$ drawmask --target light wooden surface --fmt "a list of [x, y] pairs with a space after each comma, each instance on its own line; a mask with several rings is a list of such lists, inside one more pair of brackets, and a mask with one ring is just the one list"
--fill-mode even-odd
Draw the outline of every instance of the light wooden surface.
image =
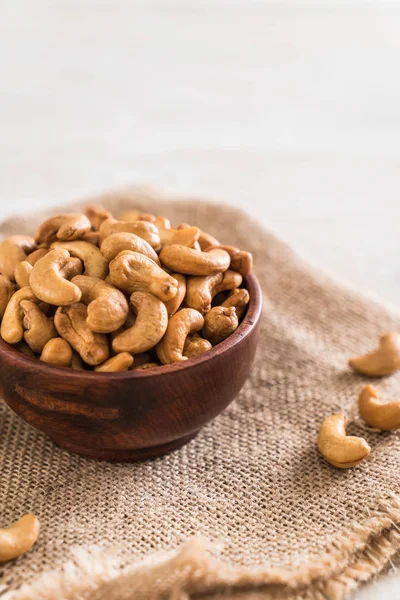
[[[400, 2], [316, 2], [244, 0], [141, 0], [68, 0], [3, 0], [0, 21], [0, 217], [51, 204], [118, 184], [148, 180], [177, 191], [216, 196], [243, 207], [283, 235], [308, 256], [354, 284], [366, 288], [397, 304], [400, 294], [399, 224], [400, 220]], [[364, 599], [400, 598], [400, 579], [389, 575], [382, 583], [370, 586], [357, 597]]]

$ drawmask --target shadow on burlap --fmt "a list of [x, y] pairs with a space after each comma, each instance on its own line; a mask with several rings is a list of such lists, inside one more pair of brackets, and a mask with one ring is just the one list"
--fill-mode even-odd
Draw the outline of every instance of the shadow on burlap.
[[[176, 201], [148, 191], [132, 189], [104, 195], [99, 200], [116, 214], [130, 206], [169, 217], [174, 222], [188, 222], [200, 226], [225, 242], [250, 250], [254, 253], [256, 273], [264, 291], [264, 308], [261, 338], [253, 373], [235, 402], [184, 448], [164, 458], [140, 464], [111, 464], [87, 460], [61, 450], [18, 418], [2, 403], [0, 407], [0, 525], [9, 523], [28, 511], [38, 515], [43, 531], [32, 551], [18, 560], [0, 567], [0, 599], [108, 600], [172, 598], [179, 600], [194, 596], [253, 600], [285, 598], [341, 600], [361, 583], [381, 572], [400, 545], [396, 522], [400, 521], [399, 474], [400, 445], [396, 434], [369, 432], [354, 423], [352, 432], [365, 437], [373, 449], [370, 457], [355, 469], [340, 471], [326, 463], [315, 448], [319, 425], [325, 417], [340, 409], [349, 410], [359, 392], [364, 380], [346, 368], [348, 357], [373, 348], [381, 331], [400, 329], [400, 315], [373, 301], [348, 290], [299, 258], [289, 247], [244, 214], [226, 205], [189, 199]], [[22, 220], [11, 219], [0, 227], [1, 234], [31, 233], [46, 214]], [[400, 375], [376, 382], [383, 397], [400, 396]]]

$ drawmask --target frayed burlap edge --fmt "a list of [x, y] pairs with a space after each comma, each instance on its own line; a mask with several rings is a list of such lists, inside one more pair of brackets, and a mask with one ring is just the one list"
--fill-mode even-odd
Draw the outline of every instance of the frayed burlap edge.
[[122, 567], [126, 560], [118, 549], [76, 548], [71, 552], [71, 557], [61, 569], [45, 572], [33, 584], [24, 584], [20, 590], [3, 595], [2, 600], [154, 600], [162, 599], [181, 600], [198, 597], [208, 600], [228, 599], [241, 600], [272, 600], [276, 599], [319, 600], [342, 600], [363, 583], [372, 579], [385, 568], [400, 548], [400, 531], [395, 523], [400, 523], [400, 497], [391, 497], [385, 501], [365, 519], [363, 523], [355, 524], [352, 529], [341, 533], [323, 556], [311, 558], [308, 563], [294, 569], [272, 569], [267, 565], [252, 567], [231, 566], [219, 561], [214, 555], [214, 545], [200, 537], [191, 538], [177, 550], [157, 553], [137, 563]]

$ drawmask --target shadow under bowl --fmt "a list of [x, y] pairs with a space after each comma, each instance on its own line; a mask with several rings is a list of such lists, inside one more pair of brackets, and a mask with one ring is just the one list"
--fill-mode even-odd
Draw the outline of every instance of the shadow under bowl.
[[131, 371], [120, 373], [98, 373], [54, 367], [19, 352], [0, 338], [0, 390], [5, 401], [22, 419], [48, 436], [58, 446], [86, 457], [110, 461], [136, 461], [160, 456], [178, 448], [193, 438], [202, 426], [209, 422], [234, 400], [249, 375], [257, 347], [262, 307], [262, 296], [260, 287], [254, 275], [250, 275], [243, 281], [250, 294], [250, 300], [245, 316], [237, 329], [229, 338], [202, 355], [180, 363], [158, 367], [153, 370]]

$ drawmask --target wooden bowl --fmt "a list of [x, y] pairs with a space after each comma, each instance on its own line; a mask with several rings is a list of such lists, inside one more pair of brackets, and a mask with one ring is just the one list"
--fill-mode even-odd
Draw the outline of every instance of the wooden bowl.
[[250, 372], [257, 346], [262, 305], [261, 291], [256, 278], [250, 274], [245, 282], [251, 298], [246, 314], [238, 328], [230, 337], [203, 355], [178, 363], [149, 370], [118, 373], [97, 373], [54, 367], [19, 352], [12, 346], [0, 339], [0, 390], [7, 404], [25, 421], [47, 435], [60, 447], [87, 457], [112, 461], [134, 461], [159, 456], [178, 448], [193, 438], [202, 426], [218, 415], [238, 394]]

